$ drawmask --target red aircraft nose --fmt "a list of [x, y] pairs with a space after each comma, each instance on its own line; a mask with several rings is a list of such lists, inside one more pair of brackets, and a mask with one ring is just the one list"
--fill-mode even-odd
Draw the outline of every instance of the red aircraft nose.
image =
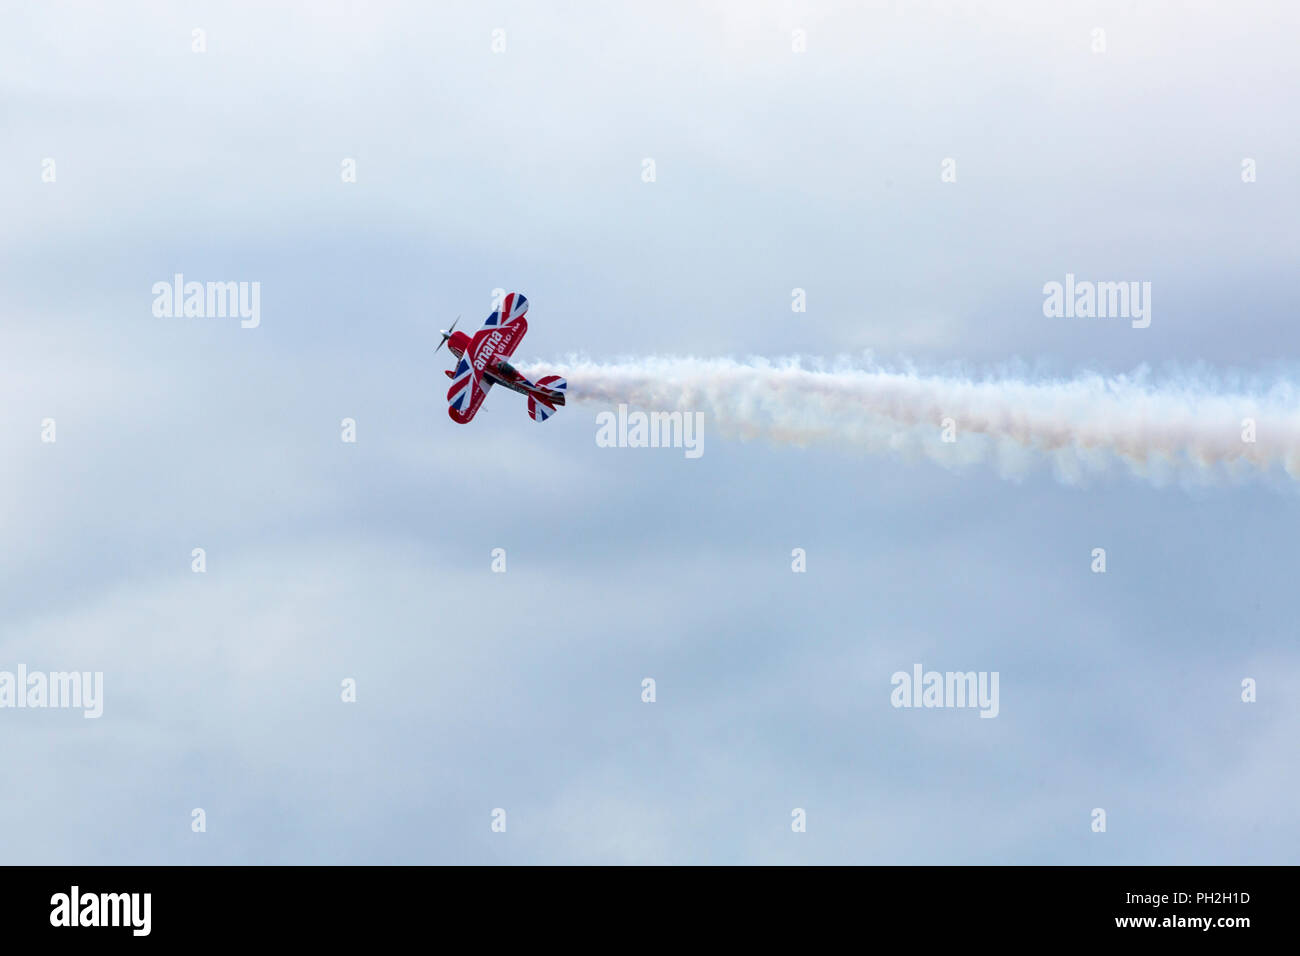
[[467, 349], [470, 344], [471, 340], [469, 335], [461, 331], [457, 331], [452, 333], [448, 341], [448, 345], [455, 353], [462, 353]]

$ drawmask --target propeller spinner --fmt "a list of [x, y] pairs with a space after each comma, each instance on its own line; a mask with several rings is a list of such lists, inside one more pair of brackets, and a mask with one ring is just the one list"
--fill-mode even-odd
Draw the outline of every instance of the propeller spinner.
[[435, 349], [435, 353], [444, 346], [454, 331], [459, 320], [460, 316], [458, 315], [456, 319], [451, 325], [450, 329], [440, 331], [442, 339], [438, 346]]

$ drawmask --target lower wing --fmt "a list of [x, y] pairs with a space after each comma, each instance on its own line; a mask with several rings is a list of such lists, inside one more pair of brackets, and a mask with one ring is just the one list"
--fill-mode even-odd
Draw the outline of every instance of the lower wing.
[[491, 380], [479, 377], [469, 362], [462, 357], [453, 374], [453, 380], [447, 394], [449, 418], [458, 423], [465, 424], [472, 420], [485, 399], [492, 384]]

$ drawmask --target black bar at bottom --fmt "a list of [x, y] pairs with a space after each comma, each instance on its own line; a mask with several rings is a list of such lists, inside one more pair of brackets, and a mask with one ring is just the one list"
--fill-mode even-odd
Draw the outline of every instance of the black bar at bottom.
[[495, 943], [514, 938], [533, 944], [588, 939], [608, 945], [672, 945], [699, 934], [772, 943], [783, 936], [805, 941], [847, 933], [850, 939], [905, 938], [928, 943], [1132, 938], [1140, 942], [1212, 940], [1216, 945], [1289, 938], [1291, 869], [1278, 867], [613, 868], [313, 867], [11, 867], [1, 871], [0, 916], [7, 940], [102, 942], [153, 939], [167, 943], [266, 940], [399, 942], [420, 928], [450, 933], [467, 930]]

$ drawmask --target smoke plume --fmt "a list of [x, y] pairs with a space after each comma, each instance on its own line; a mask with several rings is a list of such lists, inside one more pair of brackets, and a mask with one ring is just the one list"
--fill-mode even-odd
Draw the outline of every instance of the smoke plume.
[[662, 357], [606, 364], [577, 359], [544, 368], [568, 377], [569, 400], [663, 411], [704, 411], [706, 426], [718, 435], [796, 445], [823, 443], [869, 452], [927, 458], [952, 467], [987, 461], [1009, 478], [1022, 473], [1038, 461], [1049, 460], [1062, 480], [1075, 481], [1119, 464], [1156, 483], [1175, 481], [1201, 483], [1272, 471], [1300, 480], [1300, 409], [1296, 387], [1286, 380], [1234, 386], [1191, 372], [1156, 382], [1144, 371], [1125, 376], [1086, 375], [1065, 379], [1006, 374], [976, 377], [857, 365], [811, 366], [796, 358], [780, 362]]

